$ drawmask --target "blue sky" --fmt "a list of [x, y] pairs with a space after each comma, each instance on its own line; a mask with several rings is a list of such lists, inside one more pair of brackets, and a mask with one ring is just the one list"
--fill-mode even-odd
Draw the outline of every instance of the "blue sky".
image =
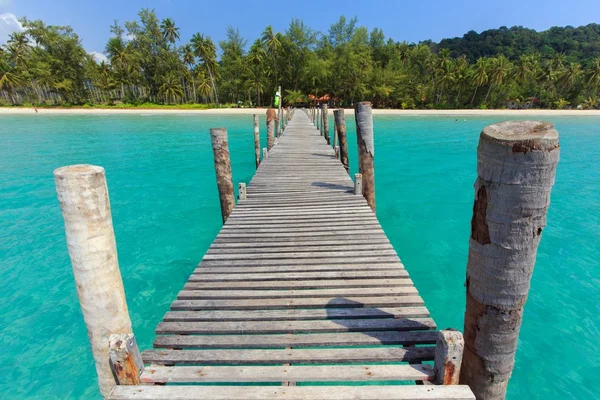
[[224, 39], [226, 25], [239, 28], [243, 36], [250, 42], [257, 38], [266, 25], [271, 24], [277, 30], [284, 31], [292, 17], [298, 17], [314, 29], [324, 31], [343, 14], [349, 17], [357, 16], [360, 25], [383, 28], [385, 35], [399, 41], [417, 42], [428, 39], [436, 41], [446, 37], [461, 36], [469, 30], [480, 31], [501, 26], [521, 25], [538, 30], [544, 30], [552, 26], [581, 25], [600, 21], [600, 1], [578, 0], [574, 2], [562, 0], [533, 1], [529, 0], [477, 1], [471, 0], [455, 1], [433, 0], [410, 1], [390, 0], [372, 0], [368, 1], [346, 0], [279, 2], [251, 0], [196, 1], [170, 0], [0, 0], [0, 44], [5, 41], [9, 31], [19, 28], [13, 17], [26, 16], [30, 19], [41, 19], [49, 24], [62, 25], [71, 25], [80, 36], [86, 49], [90, 52], [102, 52], [110, 34], [109, 27], [115, 18], [122, 22], [135, 19], [138, 11], [144, 7], [155, 9], [159, 18], [172, 17], [180, 28], [182, 41], [187, 41], [193, 33], [200, 32], [210, 36], [216, 41]]

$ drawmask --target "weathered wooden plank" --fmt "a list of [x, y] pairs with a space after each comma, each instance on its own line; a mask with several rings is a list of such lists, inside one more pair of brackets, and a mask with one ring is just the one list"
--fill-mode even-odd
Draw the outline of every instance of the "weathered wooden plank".
[[228, 290], [224, 289], [214, 290], [181, 290], [176, 298], [180, 299], [279, 299], [284, 298], [288, 299], [297, 298], [328, 298], [345, 296], [356, 297], [402, 296], [418, 295], [418, 291], [412, 286], [399, 286], [395, 287], [371, 288], [345, 288], [323, 289], [302, 289], [280, 290], [255, 290], [233, 289]]
[[168, 322], [185, 321], [189, 322], [214, 321], [251, 321], [310, 320], [343, 319], [366, 318], [410, 318], [429, 317], [429, 311], [424, 307], [398, 307], [396, 308], [339, 308], [317, 309], [267, 310], [251, 310], [237, 311], [233, 310], [201, 311], [170, 311], [165, 314], [163, 321]]
[[413, 365], [360, 365], [352, 366], [348, 365], [324, 366], [319, 365], [303, 366], [255, 366], [251, 367], [241, 366], [211, 366], [199, 367], [179, 366], [175, 367], [155, 366], [148, 366], [140, 378], [143, 383], [179, 383], [212, 382], [279, 382], [293, 379], [297, 382], [313, 382], [317, 381], [328, 382], [391, 381], [421, 380], [430, 382], [435, 377], [431, 365], [421, 364]]
[[259, 290], [272, 289], [308, 289], [353, 288], [369, 288], [373, 287], [378, 288], [400, 286], [413, 286], [413, 282], [408, 278], [403, 278], [399, 279], [366, 279], [344, 280], [318, 280], [296, 281], [285, 280], [279, 281], [244, 281], [222, 282], [189, 282], [184, 285], [184, 289], [189, 290], [210, 290], [233, 289]]
[[320, 298], [278, 299], [260, 299], [256, 300], [252, 299], [236, 300], [175, 300], [171, 306], [171, 310], [203, 310], [234, 309], [241, 310], [264, 309], [312, 308], [336, 308], [385, 307], [397, 307], [420, 306], [424, 305], [421, 296], [394, 296], [392, 297], [376, 297], [372, 298], [364, 297], [344, 298], [346, 297], [328, 298]]
[[156, 334], [230, 334], [289, 333], [323, 333], [346, 332], [381, 331], [391, 331], [429, 330], [437, 328], [431, 318], [411, 318], [397, 319], [391, 318], [377, 319], [371, 318], [369, 319], [351, 319], [347, 320], [333, 319], [313, 321], [257, 321], [209, 322], [160, 322], [155, 330]]
[[468, 386], [372, 386], [255, 386], [251, 387], [229, 386], [156, 386], [145, 385], [141, 386], [115, 386], [108, 400], [198, 400], [261, 400], [265, 399], [282, 400], [425, 400], [474, 400], [475, 398]]
[[327, 258], [302, 258], [298, 257], [294, 258], [267, 259], [261, 260], [250, 259], [246, 260], [203, 260], [200, 264], [201, 267], [217, 266], [221, 265], [238, 266], [244, 265], [247, 266], [260, 266], [277, 265], [281, 266], [286, 265], [311, 264], [343, 264], [344, 262], [361, 263], [368, 263], [395, 262], [400, 263], [399, 258], [395, 255], [389, 255], [387, 256], [357, 256], [350, 259], [341, 257]]
[[290, 334], [267, 334], [237, 335], [233, 334], [223, 335], [158, 335], [154, 343], [154, 348], [182, 349], [191, 348], [205, 349], [209, 348], [218, 349], [287, 348], [335, 346], [365, 346], [398, 345], [408, 346], [419, 344], [435, 344], [437, 332], [431, 330], [402, 332], [396, 331], [373, 331], [341, 333], [326, 333], [294, 335]]
[[378, 250], [339, 251], [334, 251], [294, 252], [282, 254], [281, 252], [273, 253], [259, 253], [255, 254], [243, 253], [231, 253], [227, 250], [218, 251], [214, 250], [211, 254], [207, 254], [203, 257], [202, 261], [217, 260], [246, 260], [250, 258], [257, 260], [276, 259], [281, 260], [283, 257], [296, 259], [315, 258], [320, 258], [355, 259], [359, 257], [373, 257], [390, 256], [397, 257], [397, 252], [393, 249], [380, 249]]
[[[356, 274], [351, 274], [345, 279], [361, 279], [362, 275], [365, 279], [381, 277], [375, 273], [378, 271], [387, 271], [396, 272], [403, 277], [409, 276], [402, 266], [395, 263], [381, 263], [372, 265], [356, 264], [325, 264], [273, 265], [263, 267], [247, 266], [230, 266], [226, 263], [222, 265], [209, 267], [201, 265], [192, 272], [195, 274], [229, 274], [236, 273], [249, 275], [278, 272], [281, 273], [305, 273], [324, 272], [345, 272], [356, 271]], [[371, 276], [370, 270], [376, 275]], [[323, 279], [317, 277], [316, 280]]]
[[294, 364], [298, 363], [309, 364], [380, 362], [420, 362], [433, 360], [435, 347], [431, 346], [400, 348], [394, 347], [372, 348], [319, 349], [261, 350], [147, 350], [142, 353], [142, 357], [145, 363], [165, 365], [170, 364], [237, 365], [246, 364], [274, 364], [287, 363]]
[[316, 280], [339, 279], [361, 279], [384, 278], [399, 278], [408, 276], [407, 272], [400, 268], [393, 267], [393, 269], [377, 270], [350, 271], [342, 269], [338, 271], [324, 270], [325, 271], [316, 270], [309, 272], [287, 272], [273, 273], [269, 272], [261, 273], [246, 273], [238, 272], [230, 274], [222, 273], [214, 273], [208, 274], [202, 272], [203, 268], [196, 269], [200, 273], [195, 273], [190, 276], [189, 281], [194, 282], [231, 281], [263, 281], [289, 279], [290, 280]]

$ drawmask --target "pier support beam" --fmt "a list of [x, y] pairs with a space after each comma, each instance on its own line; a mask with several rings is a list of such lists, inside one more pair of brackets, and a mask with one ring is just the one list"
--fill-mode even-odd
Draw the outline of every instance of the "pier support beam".
[[331, 144], [330, 135], [329, 136], [328, 117], [328, 106], [325, 104], [323, 104], [322, 109], [322, 132], [327, 142], [327, 144]]
[[262, 150], [263, 156], [263, 161], [267, 159], [268, 157], [268, 150], [267, 148], [263, 148]]
[[363, 191], [362, 176], [360, 173], [356, 173], [358, 174], [355, 174], [354, 185], [354, 194], [357, 195], [363, 195]]
[[273, 147], [275, 139], [274, 132], [276, 120], [272, 120], [267, 123], [267, 150], [269, 150]]
[[214, 157], [214, 163], [222, 215], [223, 224], [224, 224], [235, 206], [234, 190], [230, 156], [228, 145], [227, 129], [223, 128], [212, 128], [210, 134]]
[[144, 364], [140, 352], [133, 334], [112, 334], [109, 339], [109, 358], [111, 369], [113, 373], [115, 381], [118, 385], [140, 385], [140, 377], [144, 369]]
[[532, 121], [509, 121], [486, 127], [481, 133], [477, 153], [477, 179], [475, 183], [475, 199], [472, 218], [466, 281], [466, 308], [464, 326], [465, 349], [460, 380], [462, 384], [468, 384], [478, 399], [504, 399], [509, 379], [512, 373], [524, 306], [529, 292], [531, 278], [542, 231], [546, 224], [546, 216], [559, 156], [559, 145], [558, 134], [551, 123]]
[[119, 267], [110, 205], [104, 169], [98, 166], [86, 165], [74, 165], [60, 168], [54, 171], [57, 194], [65, 225], [66, 238], [79, 300], [93, 355], [98, 378], [98, 383], [102, 397], [107, 398], [115, 383], [109, 360], [109, 339], [111, 334], [132, 334], [132, 329]]
[[372, 210], [376, 212], [375, 191], [374, 162], [374, 137], [372, 111], [370, 102], [361, 102], [355, 105], [355, 116], [357, 136], [357, 140], [359, 157], [359, 171], [362, 175], [363, 185], [363, 194]]
[[238, 188], [238, 199], [241, 200], [246, 200], [247, 198], [247, 191], [246, 184], [244, 183], [239, 183]]
[[446, 329], [438, 332], [438, 336], [436, 344], [434, 365], [435, 375], [435, 384], [442, 385], [458, 385], [464, 348], [464, 342], [462, 333], [453, 329]]
[[334, 115], [337, 134], [339, 141], [339, 151], [340, 159], [347, 173], [349, 170], [348, 151], [346, 131], [346, 125], [344, 113], [344, 109], [339, 109], [334, 111]]
[[253, 116], [254, 128], [254, 133], [255, 155], [255, 159], [256, 167], [257, 169], [260, 163], [260, 137], [259, 122], [259, 118], [258, 114], [254, 114]]

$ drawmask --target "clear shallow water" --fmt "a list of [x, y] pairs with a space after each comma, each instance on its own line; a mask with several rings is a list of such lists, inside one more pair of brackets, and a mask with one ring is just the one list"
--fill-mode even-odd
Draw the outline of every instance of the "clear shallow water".
[[[4, 116], [0, 118], [0, 278], [3, 300], [0, 306], [0, 390], [3, 398], [100, 398], [96, 388], [94, 367], [78, 302], [65, 243], [62, 221], [54, 190], [52, 171], [61, 165], [90, 162], [106, 168], [122, 274], [135, 333], [141, 348], [151, 348], [155, 327], [220, 228], [220, 216], [208, 129], [225, 125], [229, 130], [234, 180], [248, 182], [254, 172], [252, 116]], [[595, 398], [594, 383], [600, 372], [600, 270], [597, 256], [600, 252], [600, 117], [551, 118], [561, 135], [561, 159], [546, 228], [543, 235], [520, 338], [516, 367], [509, 386], [509, 398]], [[461, 327], [464, 309], [464, 283], [478, 134], [483, 127], [499, 119], [467, 117], [467, 121], [455, 122], [453, 117], [402, 117], [376, 116], [376, 171], [378, 216], [440, 327]], [[348, 119], [351, 171], [356, 171], [356, 148], [352, 118]], [[264, 119], [261, 119], [261, 139], [264, 143]]]

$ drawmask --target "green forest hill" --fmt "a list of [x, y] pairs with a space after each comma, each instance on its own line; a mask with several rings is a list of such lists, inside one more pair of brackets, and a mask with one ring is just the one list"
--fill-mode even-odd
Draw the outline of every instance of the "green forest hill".
[[98, 62], [85, 51], [78, 36], [70, 27], [47, 25], [41, 21], [21, 20], [25, 32], [13, 33], [7, 43], [0, 48], [0, 105], [116, 107], [168, 107], [205, 108], [223, 105], [265, 106], [271, 103], [278, 84], [284, 88], [284, 105], [299, 104], [321, 98], [336, 106], [351, 106], [355, 101], [370, 100], [378, 108], [428, 109], [463, 108], [598, 108], [597, 97], [600, 90], [600, 24], [577, 27], [555, 27], [543, 32], [519, 27], [494, 29], [478, 33], [471, 31], [461, 38], [445, 39], [438, 43], [426, 41], [413, 45], [387, 38], [379, 28], [369, 31], [355, 20], [342, 17], [325, 32], [314, 31], [298, 19], [293, 18], [285, 32], [275, 32], [269, 25], [251, 45], [233, 27], [227, 27], [227, 39], [216, 44], [208, 36], [197, 32], [187, 44], [180, 40], [180, 30], [171, 18], [159, 19], [153, 10], [142, 9], [137, 20], [113, 25], [105, 50], [108, 62]]

